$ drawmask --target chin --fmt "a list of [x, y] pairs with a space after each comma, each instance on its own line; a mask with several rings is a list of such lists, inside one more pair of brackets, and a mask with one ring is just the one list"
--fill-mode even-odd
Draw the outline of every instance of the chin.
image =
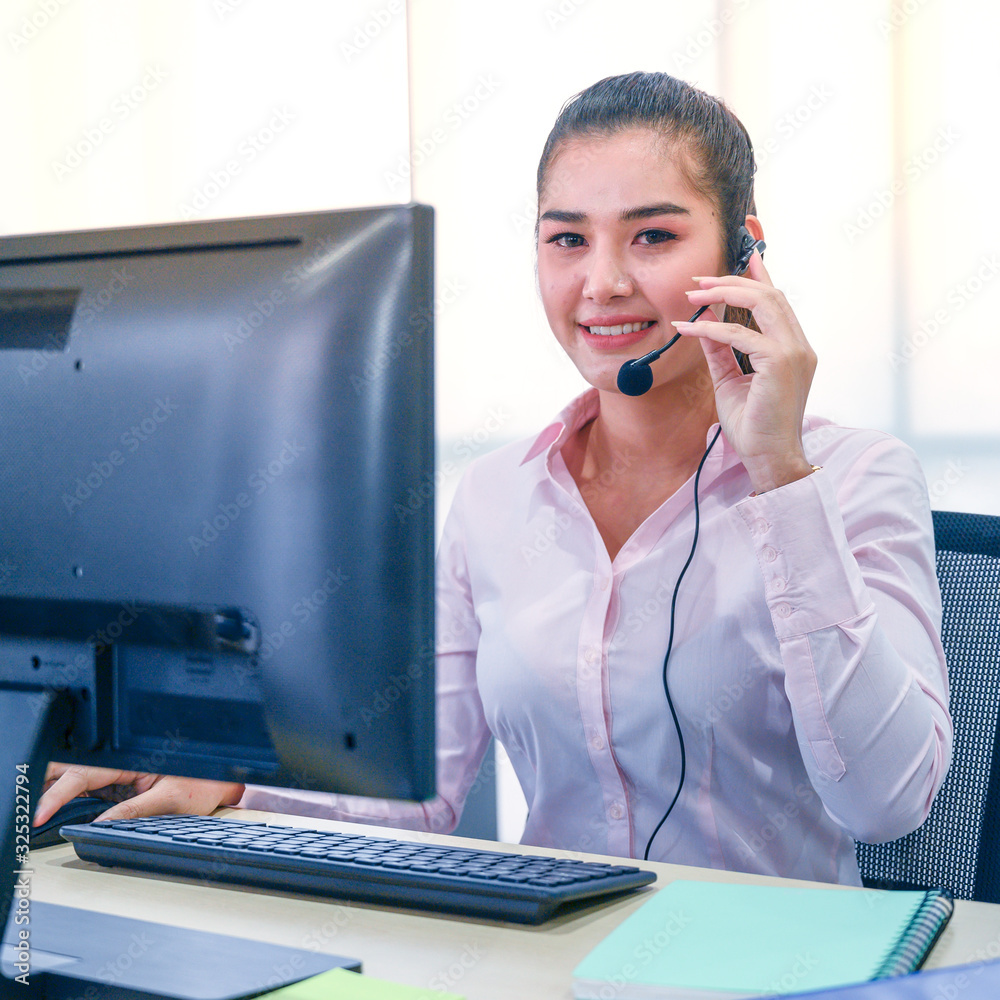
[[580, 370], [580, 374], [589, 385], [601, 391], [617, 391], [617, 380], [618, 372], [622, 362], [613, 366], [600, 369]]

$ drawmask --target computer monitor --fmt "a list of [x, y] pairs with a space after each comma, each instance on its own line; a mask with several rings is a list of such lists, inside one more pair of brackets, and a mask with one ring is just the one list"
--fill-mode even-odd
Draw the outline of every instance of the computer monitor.
[[5, 776], [30, 763], [25, 780], [5, 778], [0, 791], [5, 902], [19, 851], [15, 820], [22, 790], [36, 803], [46, 760], [398, 798], [425, 799], [434, 795], [433, 587], [434, 487], [432, 209], [414, 204], [340, 211], [0, 238], [0, 729], [5, 729]]

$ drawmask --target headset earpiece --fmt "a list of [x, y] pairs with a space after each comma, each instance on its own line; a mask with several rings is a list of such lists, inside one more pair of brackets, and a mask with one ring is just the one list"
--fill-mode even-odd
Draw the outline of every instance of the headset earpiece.
[[757, 242], [744, 225], [738, 229], [739, 247], [736, 260], [732, 273], [738, 275], [745, 271], [748, 266], [754, 251], [757, 247]]

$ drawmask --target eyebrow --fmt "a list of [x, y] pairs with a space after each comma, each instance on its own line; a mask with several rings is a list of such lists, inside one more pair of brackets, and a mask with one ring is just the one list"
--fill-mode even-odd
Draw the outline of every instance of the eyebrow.
[[632, 221], [662, 215], [691, 215], [688, 209], [670, 202], [666, 202], [647, 206], [643, 206], [625, 210], [620, 215], [621, 221]]
[[[627, 222], [663, 215], [691, 215], [690, 210], [670, 202], [665, 202], [652, 205], [635, 207], [623, 210], [620, 214], [620, 221]], [[574, 224], [585, 222], [588, 218], [586, 212], [553, 209], [541, 214], [539, 222], [546, 221]]]

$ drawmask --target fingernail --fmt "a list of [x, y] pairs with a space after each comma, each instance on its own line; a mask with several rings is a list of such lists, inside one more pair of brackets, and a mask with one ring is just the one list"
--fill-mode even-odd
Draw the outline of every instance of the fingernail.
[[678, 329], [678, 330], [691, 328], [694, 324], [687, 321], [671, 321], [671, 325]]

